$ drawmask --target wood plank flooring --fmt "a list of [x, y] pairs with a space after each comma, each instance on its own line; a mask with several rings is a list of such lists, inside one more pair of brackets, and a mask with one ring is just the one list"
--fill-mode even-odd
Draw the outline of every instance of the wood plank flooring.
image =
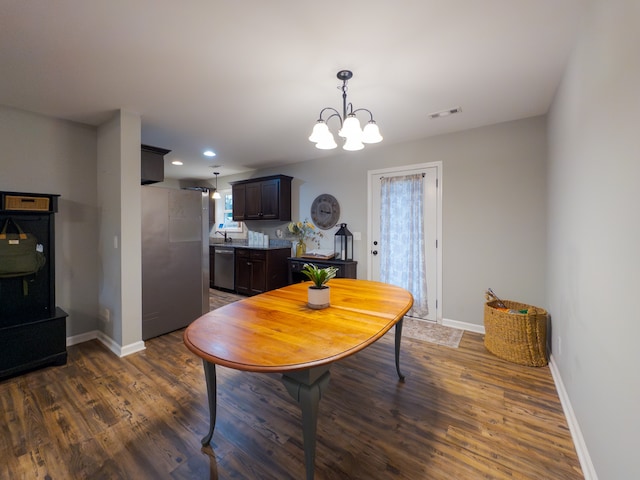
[[[286, 392], [277, 375], [253, 374], [218, 367], [218, 420], [211, 447], [202, 449], [199, 442], [208, 429], [208, 413], [202, 363], [183, 346], [181, 330], [146, 342], [147, 350], [119, 359], [96, 340], [70, 347], [68, 365], [48, 368], [0, 382], [0, 479], [303, 479], [304, 461], [299, 408]], [[572, 441], [548, 367], [539, 368], [521, 367], [496, 358], [484, 349], [481, 335], [465, 332], [458, 350], [405, 338], [400, 361], [407, 381], [399, 384], [393, 365], [393, 329], [381, 341], [332, 367], [330, 385], [320, 403], [317, 440], [316, 479], [403, 479], [407, 480], [496, 479], [583, 479]]]

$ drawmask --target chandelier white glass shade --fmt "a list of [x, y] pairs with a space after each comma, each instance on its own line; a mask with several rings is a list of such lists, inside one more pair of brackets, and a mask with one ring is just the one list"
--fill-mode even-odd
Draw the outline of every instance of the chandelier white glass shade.
[[[316, 144], [316, 148], [321, 149], [332, 149], [337, 147], [336, 141], [327, 124], [330, 119], [336, 117], [340, 123], [340, 129], [337, 134], [344, 139], [343, 150], [354, 151], [363, 149], [365, 144], [371, 144], [380, 142], [383, 138], [380, 133], [377, 125], [373, 118], [373, 114], [367, 109], [362, 108], [354, 110], [352, 104], [347, 102], [347, 81], [352, 78], [353, 74], [350, 70], [342, 70], [337, 73], [337, 78], [343, 82], [338, 88], [342, 90], [343, 107], [342, 114], [332, 107], [327, 107], [321, 110], [319, 117], [309, 138], [310, 141]], [[356, 112], [367, 112], [369, 115], [369, 121], [362, 130], [360, 122], [356, 116]], [[326, 114], [326, 118], [322, 117]]]

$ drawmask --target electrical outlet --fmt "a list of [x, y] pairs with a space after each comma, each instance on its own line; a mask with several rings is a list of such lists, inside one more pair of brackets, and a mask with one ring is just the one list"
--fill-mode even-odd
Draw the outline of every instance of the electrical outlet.
[[353, 239], [356, 241], [360, 241], [361, 239], [361, 232], [353, 232]]
[[110, 321], [110, 310], [106, 307], [101, 309], [100, 316], [106, 323], [109, 323]]

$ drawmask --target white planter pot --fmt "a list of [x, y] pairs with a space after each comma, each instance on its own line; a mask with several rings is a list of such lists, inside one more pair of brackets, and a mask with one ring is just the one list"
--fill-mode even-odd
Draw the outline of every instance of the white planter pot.
[[308, 287], [308, 307], [312, 309], [321, 309], [329, 307], [330, 303], [330, 288], [327, 286], [317, 289], [319, 288]]

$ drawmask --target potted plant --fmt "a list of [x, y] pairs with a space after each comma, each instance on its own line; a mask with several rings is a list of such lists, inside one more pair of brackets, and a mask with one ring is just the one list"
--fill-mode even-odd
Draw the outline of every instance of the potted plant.
[[308, 307], [314, 309], [322, 309], [328, 307], [330, 304], [330, 290], [327, 284], [328, 281], [336, 276], [338, 268], [332, 266], [324, 268], [318, 268], [315, 264], [305, 263], [301, 272], [312, 281], [312, 285], [308, 288]]

